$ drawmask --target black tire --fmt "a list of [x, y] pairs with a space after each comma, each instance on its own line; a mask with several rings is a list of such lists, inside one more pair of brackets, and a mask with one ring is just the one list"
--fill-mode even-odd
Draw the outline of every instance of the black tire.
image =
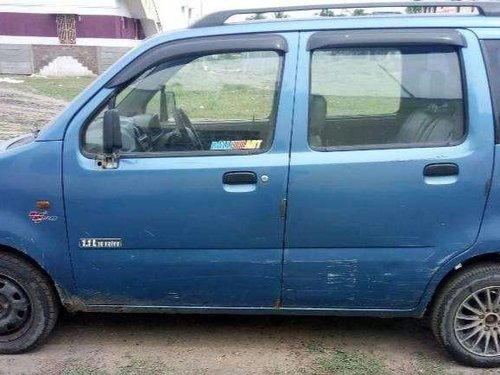
[[59, 304], [52, 286], [47, 277], [31, 264], [19, 257], [9, 253], [0, 253], [0, 302], [1, 306], [0, 311], [0, 354], [13, 354], [25, 352], [34, 348], [48, 336], [54, 327], [59, 313]]
[[[500, 306], [496, 303], [488, 303], [488, 298], [494, 302], [500, 301], [500, 264], [491, 262], [471, 266], [460, 271], [451, 279], [445, 285], [438, 294], [431, 312], [431, 324], [433, 332], [439, 342], [451, 355], [454, 359], [463, 364], [470, 366], [487, 368], [500, 366], [500, 353], [494, 339], [493, 334], [500, 342]], [[471, 306], [475, 311], [469, 310]], [[478, 303], [477, 298], [482, 304]]]

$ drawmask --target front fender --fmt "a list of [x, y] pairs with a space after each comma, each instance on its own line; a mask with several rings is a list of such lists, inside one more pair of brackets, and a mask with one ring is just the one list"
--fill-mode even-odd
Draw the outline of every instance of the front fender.
[[[51, 141], [49, 142], [34, 142], [0, 152], [0, 245], [10, 247], [23, 253], [41, 266], [49, 275], [57, 286], [70, 293], [74, 290], [74, 286], [66, 234], [61, 169], [62, 142]], [[50, 201], [50, 209], [39, 209], [36, 202], [40, 200]]]

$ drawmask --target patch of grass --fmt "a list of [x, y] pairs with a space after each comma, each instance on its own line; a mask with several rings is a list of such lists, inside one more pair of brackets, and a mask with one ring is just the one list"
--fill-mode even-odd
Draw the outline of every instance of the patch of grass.
[[287, 370], [278, 368], [272, 368], [274, 369], [264, 370], [262, 374], [263, 375], [311, 375], [309, 369], [305, 368], [300, 368], [291, 370]]
[[448, 370], [442, 362], [429, 357], [419, 353], [417, 362], [419, 370], [418, 374], [425, 375], [460, 375], [463, 373], [454, 371]]
[[368, 96], [362, 96], [364, 95], [351, 96], [324, 95], [327, 102], [327, 117], [348, 116], [362, 116], [385, 115], [393, 114], [399, 110], [400, 106], [400, 97]]
[[325, 352], [325, 348], [323, 343], [320, 341], [314, 340], [312, 340], [305, 343], [304, 346], [307, 351], [312, 354], [323, 353]]
[[351, 352], [347, 352], [338, 350], [336, 350], [323, 354], [317, 358], [316, 363], [320, 370], [321, 370], [328, 374], [343, 375], [383, 375], [390, 374], [389, 370], [383, 362], [379, 359], [371, 356], [365, 353], [355, 351]]
[[150, 360], [146, 359], [135, 358], [125, 365], [121, 366], [116, 373], [118, 375], [165, 375], [172, 374], [172, 370], [168, 368], [165, 364], [159, 361]]
[[168, 375], [173, 374], [173, 371], [167, 367], [164, 363], [154, 360], [139, 358], [132, 358], [126, 363], [109, 372], [101, 370], [97, 368], [87, 367], [81, 367], [69, 368], [62, 371], [61, 375]]
[[14, 89], [29, 91], [36, 94], [48, 96], [49, 97], [66, 101], [70, 101], [75, 97], [95, 79], [94, 77], [74, 77], [48, 78], [37, 76], [9, 76], [9, 77], [25, 81], [22, 83], [18, 83], [14, 84], [1, 82], [0, 85]]
[[[247, 83], [226, 83], [218, 90], [213, 90], [209, 86], [206, 90], [193, 90], [174, 81], [167, 89], [175, 93], [177, 104], [184, 109], [192, 120], [235, 119], [265, 119], [271, 114], [274, 97], [274, 89], [271, 85], [264, 87], [255, 87]], [[71, 101], [93, 81], [94, 77], [52, 77], [48, 78], [39, 76], [8, 76], [25, 82], [16, 84], [0, 82], [0, 86], [26, 91], [60, 100]], [[347, 96], [325, 95], [328, 105], [328, 116], [339, 116], [385, 114], [392, 113], [399, 108], [399, 98], [376, 96]], [[160, 105], [160, 96], [155, 94], [147, 108], [148, 112], [159, 113]], [[126, 96], [123, 92], [117, 101]]]
[[92, 77], [72, 77], [56, 78], [28, 77], [23, 84], [28, 87], [36, 93], [58, 99], [69, 101], [75, 97], [95, 79]]
[[[262, 90], [245, 87], [226, 89], [226, 85], [221, 91], [188, 91], [181, 87], [176, 86], [167, 88], [175, 94], [177, 106], [185, 110], [191, 120], [214, 120], [227, 119], [238, 120], [263, 119], [268, 118], [271, 113], [275, 93], [271, 90]], [[160, 109], [160, 98], [157, 94], [148, 104], [147, 111], [151, 113], [159, 113]]]
[[105, 372], [95, 368], [87, 367], [75, 367], [77, 368], [66, 369], [60, 374], [63, 375], [104, 375], [107, 373]]

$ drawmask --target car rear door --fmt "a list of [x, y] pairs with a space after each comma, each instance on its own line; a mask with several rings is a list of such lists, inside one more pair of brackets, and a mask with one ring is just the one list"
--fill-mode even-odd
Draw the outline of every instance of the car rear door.
[[410, 309], [416, 306], [433, 272], [450, 257], [472, 246], [478, 233], [488, 192], [493, 163], [494, 127], [486, 73], [478, 40], [469, 30], [404, 30], [332, 31], [301, 33], [297, 88], [290, 169], [284, 273], [283, 306], [287, 308], [307, 307], [341, 309]]

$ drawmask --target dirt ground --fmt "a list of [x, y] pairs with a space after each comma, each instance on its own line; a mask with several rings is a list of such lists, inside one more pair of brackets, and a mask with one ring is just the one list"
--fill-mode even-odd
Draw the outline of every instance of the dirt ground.
[[0, 140], [10, 138], [22, 134], [30, 132], [32, 127], [41, 127], [45, 125], [65, 107], [66, 101], [51, 98], [42, 95], [20, 90], [16, 88], [11, 88], [0, 85]]
[[417, 321], [402, 319], [346, 318], [316, 317], [157, 315], [144, 315], [83, 314], [63, 316], [49, 340], [37, 350], [28, 354], [0, 357], [0, 374], [64, 374], [69, 375], [108, 374], [307, 374], [375, 375], [392, 374], [498, 374], [498, 371], [476, 370], [462, 367], [452, 362], [437, 345], [428, 329]]
[[[64, 314], [54, 332], [43, 346], [28, 354], [0, 356], [0, 374], [51, 374], [74, 375], [105, 374], [231, 374], [317, 374], [362, 375], [406, 374], [470, 375], [496, 374], [500, 372], [466, 368], [455, 363], [438, 347], [429, 330], [420, 321], [403, 319], [300, 317], [158, 315]], [[43, 126], [66, 105], [66, 101], [48, 96], [13, 85], [0, 85], [0, 140], [27, 132], [34, 125]]]

